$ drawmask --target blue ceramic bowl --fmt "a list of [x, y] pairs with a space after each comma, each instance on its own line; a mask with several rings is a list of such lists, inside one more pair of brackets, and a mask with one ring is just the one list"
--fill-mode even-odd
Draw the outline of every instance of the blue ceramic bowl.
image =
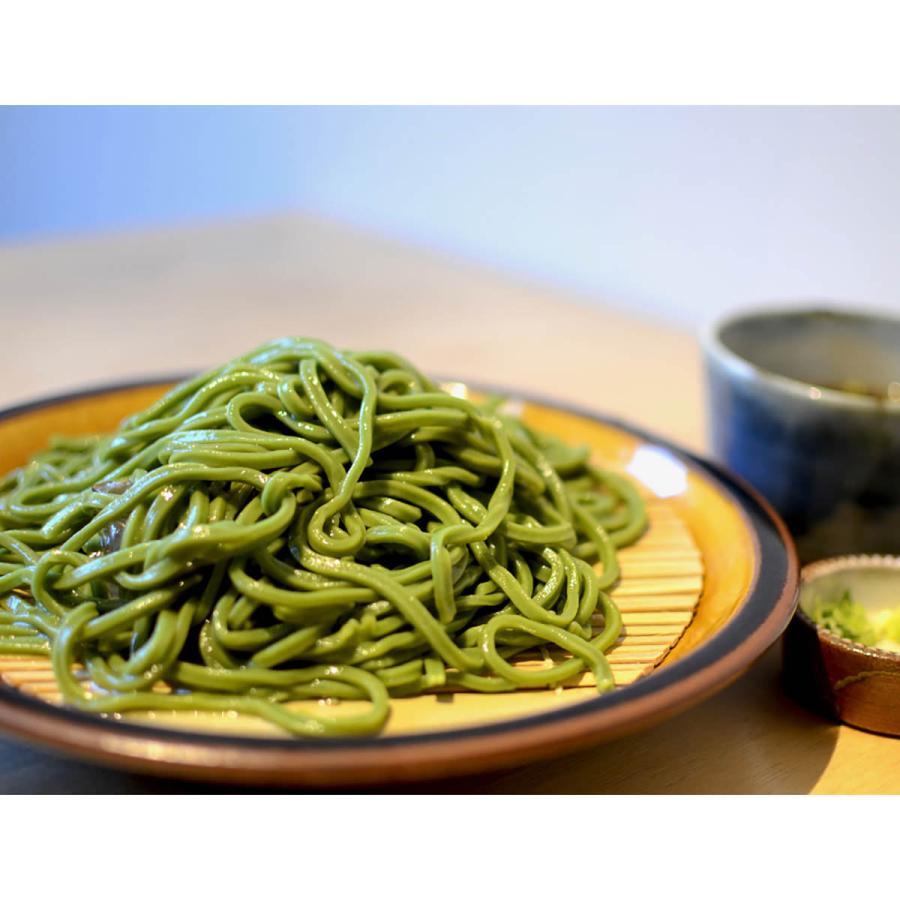
[[833, 555], [855, 553], [900, 553], [900, 319], [821, 308], [768, 310], [746, 313], [719, 322], [707, 335], [704, 349], [707, 372], [709, 433], [714, 454], [727, 466], [750, 482], [776, 507], [794, 536], [801, 561], [807, 562]]

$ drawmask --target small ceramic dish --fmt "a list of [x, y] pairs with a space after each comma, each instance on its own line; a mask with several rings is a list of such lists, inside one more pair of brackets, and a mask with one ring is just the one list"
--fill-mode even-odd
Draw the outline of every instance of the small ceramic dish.
[[900, 603], [900, 556], [848, 556], [819, 561], [803, 568], [799, 608], [783, 637], [783, 670], [786, 689], [797, 700], [823, 714], [858, 728], [889, 735], [900, 735], [900, 653], [861, 644], [840, 637], [813, 622], [810, 613], [816, 598], [835, 599], [846, 592], [871, 615], [896, 608]]

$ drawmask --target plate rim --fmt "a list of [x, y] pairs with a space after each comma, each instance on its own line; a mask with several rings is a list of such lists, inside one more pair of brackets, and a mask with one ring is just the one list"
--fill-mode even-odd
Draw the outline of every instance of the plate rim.
[[[245, 784], [319, 787], [388, 784], [484, 772], [534, 761], [614, 739], [651, 726], [705, 700], [738, 678], [777, 640], [794, 614], [799, 586], [799, 567], [794, 543], [778, 514], [754, 488], [723, 466], [621, 418], [554, 398], [512, 388], [500, 388], [466, 380], [467, 385], [479, 391], [490, 391], [609, 426], [665, 450], [706, 478], [740, 510], [756, 547], [752, 581], [737, 611], [713, 637], [668, 665], [613, 692], [559, 708], [480, 725], [382, 737], [301, 739], [209, 733], [134, 723], [48, 704], [0, 681], [0, 731], [51, 750], [120, 769], [160, 776]], [[44, 408], [124, 391], [166, 385], [191, 377], [179, 374], [105, 383], [38, 398], [1, 409], [0, 422]]]

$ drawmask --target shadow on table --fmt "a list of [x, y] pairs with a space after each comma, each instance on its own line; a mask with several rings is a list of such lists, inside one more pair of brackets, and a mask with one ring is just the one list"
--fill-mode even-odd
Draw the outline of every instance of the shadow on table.
[[[702, 705], [654, 728], [600, 747], [507, 772], [387, 788], [388, 793], [570, 793], [689, 794], [714, 793], [807, 793], [815, 786], [832, 755], [839, 727], [809, 713], [785, 697], [780, 687], [777, 653], [771, 651], [753, 672]], [[0, 741], [0, 793], [231, 793], [235, 790], [226, 786], [177, 781], [121, 773], [54, 757], [22, 746]]]
[[[754, 793], [803, 794], [814, 789], [832, 756], [841, 727], [802, 708], [786, 697], [781, 687], [777, 651], [771, 651], [752, 672], [704, 704], [651, 729], [602, 746], [495, 777], [489, 790], [504, 793], [726, 794]], [[460, 791], [482, 789], [474, 779], [456, 786]]]

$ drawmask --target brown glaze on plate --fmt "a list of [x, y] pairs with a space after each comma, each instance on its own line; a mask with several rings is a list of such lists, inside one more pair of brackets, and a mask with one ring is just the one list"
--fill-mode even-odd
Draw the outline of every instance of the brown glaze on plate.
[[[794, 549], [781, 521], [753, 491], [717, 467], [621, 423], [535, 401], [525, 401], [522, 414], [530, 424], [573, 443], [590, 444], [597, 462], [624, 471], [641, 485], [647, 495], [687, 526], [702, 560], [703, 588], [695, 613], [674, 647], [651, 673], [600, 697], [589, 686], [564, 691], [530, 691], [507, 695], [465, 695], [465, 701], [412, 698], [395, 716], [399, 723], [377, 738], [307, 740], [196, 727], [186, 720], [171, 728], [157, 720], [100, 717], [53, 705], [0, 682], [0, 727], [11, 735], [92, 761], [146, 773], [246, 784], [330, 787], [390, 783], [473, 773], [553, 757], [643, 728], [688, 708], [729, 684], [777, 640], [794, 611], [798, 578]], [[0, 414], [0, 473], [20, 465], [53, 434], [112, 430], [124, 416], [149, 404], [168, 384], [160, 383], [105, 388], [19, 407]]]

